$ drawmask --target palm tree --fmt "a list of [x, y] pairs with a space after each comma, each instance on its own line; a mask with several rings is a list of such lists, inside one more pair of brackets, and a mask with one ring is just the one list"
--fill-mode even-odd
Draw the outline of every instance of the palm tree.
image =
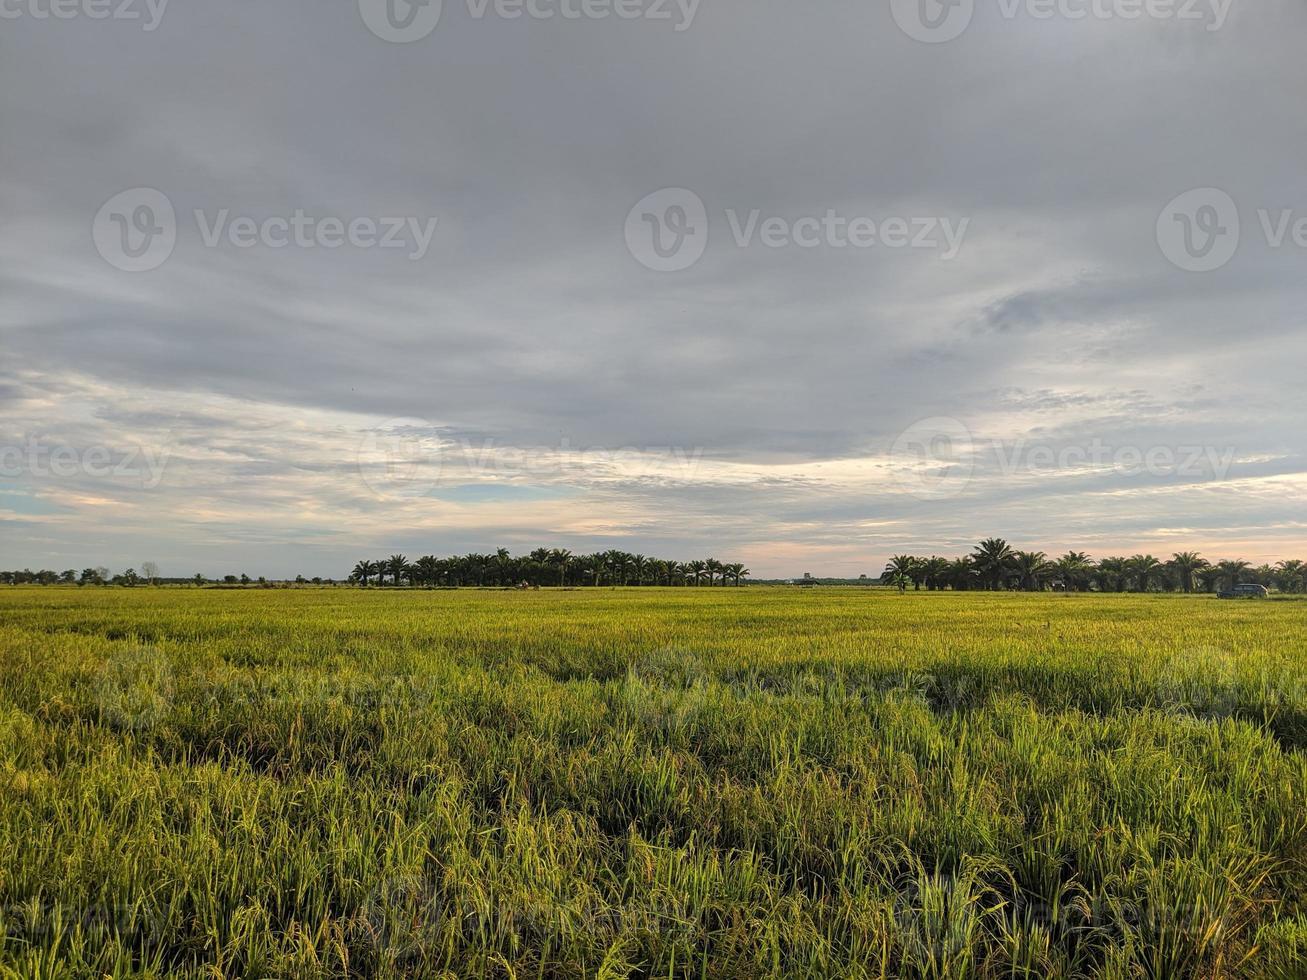
[[709, 587], [716, 584], [717, 577], [721, 575], [723, 568], [721, 562], [714, 558], [705, 559], [705, 570], [707, 574]]
[[418, 579], [429, 588], [435, 585], [440, 571], [441, 563], [437, 557], [430, 555], [420, 557], [414, 566]]
[[1183, 592], [1188, 593], [1193, 593], [1196, 573], [1202, 569], [1210, 567], [1210, 563], [1195, 552], [1181, 552], [1174, 554], [1168, 565], [1176, 574]]
[[1089, 579], [1094, 569], [1094, 563], [1087, 554], [1070, 551], [1055, 562], [1056, 571], [1061, 577], [1064, 588], [1069, 591], [1081, 591], [1088, 586]]
[[949, 574], [950, 564], [947, 559], [933, 556], [921, 565], [921, 573], [928, 591], [936, 591], [944, 588]]
[[1149, 592], [1153, 578], [1162, 567], [1162, 563], [1152, 555], [1135, 555], [1127, 561], [1127, 568], [1129, 573], [1134, 579], [1137, 592]]
[[369, 583], [369, 579], [377, 572], [377, 566], [375, 562], [364, 560], [358, 562], [354, 567], [351, 577], [360, 582], [362, 586], [366, 587]]
[[553, 549], [549, 555], [549, 563], [557, 567], [559, 574], [559, 587], [565, 587], [566, 583], [566, 574], [568, 566], [573, 562], [573, 556], [571, 551], [566, 549]]
[[973, 561], [968, 555], [951, 561], [946, 574], [948, 582], [952, 589], [959, 591], [970, 590], [977, 576]]
[[731, 578], [735, 586], [739, 588], [741, 578], [746, 577], [752, 573], [741, 563], [732, 563], [724, 566], [725, 574]]
[[1100, 583], [1103, 591], [1122, 592], [1126, 591], [1130, 573], [1129, 558], [1113, 556], [1099, 561]]
[[632, 570], [635, 576], [635, 584], [638, 586], [643, 586], [646, 573], [649, 567], [649, 560], [643, 555], [637, 554], [632, 557], [630, 562]]
[[1014, 554], [1012, 561], [1012, 567], [1015, 574], [1020, 588], [1027, 591], [1042, 591], [1044, 586], [1044, 580], [1052, 569], [1044, 552], [1029, 552], [1019, 551]]
[[402, 555], [393, 555], [386, 561], [387, 569], [391, 576], [393, 583], [398, 587], [402, 582], [404, 576], [408, 574], [410, 570], [410, 566], [406, 557]]
[[706, 569], [706, 563], [701, 560], [695, 560], [690, 562], [685, 566], [693, 580], [694, 585], [697, 586], [702, 583], [702, 578]]
[[1002, 588], [1013, 563], [1015, 553], [1005, 540], [1000, 538], [983, 539], [973, 552], [972, 559], [975, 567], [982, 579], [987, 582], [990, 588], [996, 590]]
[[1228, 588], [1232, 588], [1238, 584], [1250, 567], [1248, 561], [1236, 560], [1219, 561], [1217, 567]]
[[1299, 593], [1303, 591], [1305, 579], [1307, 579], [1307, 566], [1301, 560], [1286, 560], [1280, 562], [1276, 567], [1276, 577], [1278, 586], [1282, 592], [1291, 593]]
[[1197, 571], [1197, 578], [1203, 592], [1211, 593], [1218, 590], [1220, 581], [1223, 573], [1218, 566], [1210, 565]]
[[910, 555], [903, 554], [893, 556], [886, 565], [882, 578], [886, 582], [897, 586], [901, 592], [906, 591], [906, 586], [912, 579], [920, 562], [918, 558]]

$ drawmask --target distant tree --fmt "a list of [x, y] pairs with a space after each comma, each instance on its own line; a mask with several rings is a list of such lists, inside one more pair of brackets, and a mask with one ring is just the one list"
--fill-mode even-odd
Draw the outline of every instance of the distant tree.
[[1043, 591], [1047, 580], [1053, 571], [1053, 567], [1048, 561], [1044, 552], [1036, 552], [1016, 551], [1012, 559], [1012, 569], [1020, 589], [1027, 591]]
[[1250, 562], [1240, 560], [1226, 560], [1218, 563], [1217, 567], [1220, 573], [1220, 579], [1229, 589], [1240, 583], [1250, 567]]
[[149, 585], [156, 585], [160, 575], [159, 566], [154, 561], [146, 561], [141, 564], [142, 574]]
[[963, 556], [950, 561], [946, 575], [946, 580], [951, 588], [958, 591], [970, 590], [978, 579], [979, 575], [970, 556]]
[[1198, 572], [1211, 566], [1209, 562], [1196, 552], [1180, 552], [1174, 554], [1168, 566], [1175, 575], [1182, 591], [1186, 593], [1193, 593], [1195, 585], [1195, 579]]
[[1073, 592], [1083, 591], [1088, 589], [1095, 567], [1094, 563], [1086, 553], [1070, 551], [1054, 563], [1055, 573], [1060, 579], [1065, 590]]
[[1154, 581], [1162, 569], [1162, 563], [1152, 555], [1136, 555], [1129, 559], [1126, 566], [1128, 574], [1135, 584], [1135, 592], [1146, 592], [1150, 591]]
[[913, 574], [920, 563], [919, 559], [910, 555], [896, 555], [891, 558], [887, 564], [882, 579], [888, 584], [895, 585], [902, 592], [906, 591], [907, 585], [911, 583]]
[[394, 585], [398, 586], [402, 584], [404, 578], [408, 575], [410, 568], [407, 558], [401, 554], [397, 554], [390, 557], [387, 561], [386, 566]]
[[569, 566], [573, 564], [574, 559], [571, 551], [566, 549], [553, 549], [549, 556], [549, 562], [557, 569], [559, 578], [558, 583], [560, 587], [566, 587], [566, 574]]
[[1015, 557], [1015, 553], [1005, 540], [1000, 538], [992, 538], [981, 541], [971, 556], [973, 564], [982, 581], [992, 590], [1004, 589], [1008, 577], [1011, 573]]
[[1286, 560], [1278, 563], [1276, 567], [1276, 577], [1277, 587], [1283, 592], [1293, 594], [1302, 593], [1307, 582], [1307, 567], [1302, 560]]

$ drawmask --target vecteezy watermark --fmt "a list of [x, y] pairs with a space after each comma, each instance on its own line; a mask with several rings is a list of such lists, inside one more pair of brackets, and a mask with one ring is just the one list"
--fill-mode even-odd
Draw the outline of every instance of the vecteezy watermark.
[[925, 500], [950, 498], [962, 493], [970, 483], [975, 469], [974, 442], [970, 429], [958, 419], [947, 417], [933, 417], [918, 421], [903, 431], [891, 446], [891, 456], [895, 464], [893, 474], [900, 487], [911, 495]]
[[[292, 213], [260, 216], [234, 215], [230, 207], [213, 210], [196, 209], [192, 213], [203, 248], [266, 249], [404, 249], [409, 260], [418, 261], [427, 256], [439, 221], [438, 217], [394, 216], [358, 216], [350, 218], [312, 215], [297, 207]], [[118, 193], [101, 207], [93, 222], [92, 235], [95, 248], [109, 264], [124, 271], [141, 272], [158, 268], [172, 255], [177, 243], [179, 224], [171, 200], [160, 191], [150, 188], [138, 188]]]
[[1177, 478], [1191, 480], [1225, 480], [1236, 458], [1236, 449], [1191, 445], [1112, 445], [1097, 436], [1084, 444], [1053, 445], [1024, 439], [1005, 441], [977, 439], [962, 421], [949, 417], [932, 417], [912, 424], [895, 439], [890, 451], [891, 473], [896, 483], [909, 495], [925, 500], [954, 498], [964, 493], [979, 469], [1001, 478], [1099, 472], [1107, 472], [1126, 477]]
[[574, 447], [566, 437], [554, 446], [515, 446], [492, 439], [473, 440], [446, 436], [440, 427], [419, 418], [397, 418], [364, 432], [357, 448], [355, 466], [365, 485], [377, 496], [388, 499], [427, 496], [441, 484], [463, 486], [481, 484], [488, 490], [525, 480], [554, 485], [575, 477], [587, 481], [650, 479], [673, 481], [693, 479], [704, 457], [704, 449], [667, 446], [623, 447]]
[[[466, 0], [466, 11], [472, 20], [482, 20], [492, 17], [504, 20], [528, 19], [541, 21], [560, 20], [565, 21], [617, 19], [631, 21], [672, 22], [674, 32], [684, 32], [692, 26], [702, 0]], [[436, 29], [443, 13], [443, 0], [358, 0], [359, 10], [364, 23], [375, 36], [390, 43], [410, 43], [424, 39]]]
[[[1167, 204], [1157, 219], [1156, 230], [1158, 245], [1167, 260], [1185, 272], [1210, 272], [1222, 268], [1234, 258], [1244, 237], [1239, 206], [1231, 195], [1221, 189], [1208, 187], [1185, 191]], [[1307, 253], [1307, 215], [1292, 208], [1261, 208], [1256, 209], [1258, 231], [1268, 248], [1277, 250], [1292, 246]]]
[[[1002, 20], [1012, 21], [1022, 18], [1038, 21], [1128, 21], [1151, 20], [1199, 25], [1207, 32], [1219, 31], [1226, 23], [1234, 0], [992, 0]], [[944, 43], [960, 37], [972, 23], [976, 10], [976, 0], [891, 0], [891, 13], [898, 27], [912, 39], [926, 43]]]
[[22, 444], [0, 445], [0, 477], [9, 478], [28, 476], [39, 478], [71, 479], [81, 476], [99, 479], [140, 480], [143, 489], [155, 489], [162, 483], [165, 468], [170, 457], [170, 450], [143, 446], [116, 448], [93, 446], [81, 448], [49, 444], [39, 439], [29, 437]]
[[174, 207], [168, 197], [156, 189], [143, 187], [123, 191], [113, 196], [99, 209], [92, 223], [92, 237], [95, 248], [104, 259], [116, 268], [129, 272], [143, 272], [158, 268], [170, 257], [176, 245], [177, 223]]
[[410, 497], [426, 494], [438, 481], [443, 459], [444, 442], [439, 433], [439, 428], [429, 421], [416, 418], [395, 418], [365, 432], [356, 450], [356, 468], [365, 485], [376, 495], [383, 498]]
[[[741, 249], [759, 246], [770, 249], [916, 249], [937, 251], [945, 261], [955, 258], [962, 246], [970, 224], [970, 217], [955, 220], [944, 216], [848, 215], [828, 207], [823, 213], [792, 218], [764, 214], [761, 209], [739, 210], [727, 207], [723, 213], [734, 246]], [[628, 250], [639, 263], [656, 272], [675, 272], [690, 268], [702, 258], [710, 241], [708, 209], [700, 195], [685, 188], [666, 188], [643, 197], [628, 212], [623, 230]]]
[[140, 730], [152, 728], [164, 718], [171, 707], [174, 694], [174, 682], [170, 661], [159, 650], [150, 646], [134, 646], [113, 653], [95, 674], [92, 686], [97, 707], [103, 720], [121, 730]]
[[30, 19], [38, 21], [79, 19], [129, 21], [139, 22], [145, 32], [153, 32], [160, 24], [169, 0], [0, 0], [0, 20]]

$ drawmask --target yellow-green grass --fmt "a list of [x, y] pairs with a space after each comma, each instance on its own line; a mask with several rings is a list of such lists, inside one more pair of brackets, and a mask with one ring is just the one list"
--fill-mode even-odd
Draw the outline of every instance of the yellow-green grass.
[[1226, 602], [1194, 597], [1006, 595], [754, 588], [513, 592], [390, 590], [95, 590], [0, 589], [0, 972], [14, 976], [985, 977], [1307, 977], [1307, 601]]

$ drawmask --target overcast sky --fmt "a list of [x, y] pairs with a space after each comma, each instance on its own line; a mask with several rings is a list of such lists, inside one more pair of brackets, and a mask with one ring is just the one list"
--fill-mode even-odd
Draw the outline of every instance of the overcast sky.
[[892, 552], [955, 554], [989, 534], [1052, 553], [1204, 552], [1210, 557], [1307, 558], [1304, 366], [1307, 362], [1306, 4], [1299, 0], [880, 0], [533, 0], [531, 6], [464, 0], [410, 7], [406, 1], [0, 0], [0, 567], [162, 566], [164, 574], [344, 575], [358, 558], [559, 546], [745, 561], [757, 576], [878, 573]]

